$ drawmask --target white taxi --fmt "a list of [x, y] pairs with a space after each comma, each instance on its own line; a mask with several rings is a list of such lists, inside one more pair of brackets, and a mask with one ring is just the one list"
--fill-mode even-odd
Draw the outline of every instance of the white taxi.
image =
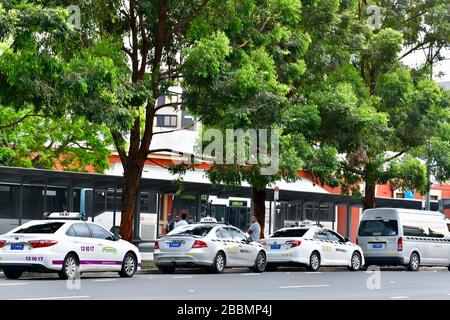
[[186, 225], [176, 228], [166, 235], [158, 239], [155, 244], [154, 259], [156, 265], [162, 273], [173, 273], [176, 268], [185, 267], [202, 267], [216, 273], [223, 272], [226, 267], [247, 267], [252, 268], [254, 272], [263, 272], [266, 265], [266, 253], [262, 245], [255, 241], [240, 230], [233, 226], [217, 222], [214, 218], [207, 217], [202, 219], [200, 223]]
[[52, 213], [44, 220], [30, 221], [0, 236], [0, 267], [3, 271], [6, 278], [11, 279], [18, 279], [25, 271], [42, 272], [57, 272], [61, 279], [74, 279], [78, 272], [117, 271], [123, 277], [132, 277], [141, 266], [141, 256], [137, 247], [130, 243], [111, 233], [96, 223], [84, 221], [84, 216], [78, 213], [60, 212]]
[[267, 255], [266, 271], [274, 271], [280, 266], [305, 266], [311, 271], [318, 271], [321, 266], [347, 266], [350, 270], [357, 271], [361, 269], [364, 265], [364, 257], [362, 249], [357, 245], [333, 231], [319, 226], [310, 226], [308, 227], [300, 227], [284, 228], [277, 231], [267, 238], [259, 241], [264, 245]]

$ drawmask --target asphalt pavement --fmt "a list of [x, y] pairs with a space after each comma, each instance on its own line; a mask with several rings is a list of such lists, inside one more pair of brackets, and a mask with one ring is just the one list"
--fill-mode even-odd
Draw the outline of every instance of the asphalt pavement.
[[253, 273], [246, 269], [237, 269], [227, 270], [222, 274], [211, 274], [198, 270], [182, 270], [170, 275], [161, 274], [157, 271], [137, 273], [132, 279], [124, 279], [113, 273], [91, 273], [82, 275], [81, 280], [69, 281], [59, 280], [55, 274], [26, 274], [18, 280], [7, 280], [0, 272], [0, 300], [28, 299], [33, 300], [123, 299], [138, 300], [146, 299], [157, 300], [228, 300], [279, 299], [283, 300], [298, 299], [372, 299], [395, 300], [424, 299], [450, 299], [450, 273], [446, 268], [424, 269], [419, 272], [408, 272], [401, 269], [390, 269], [368, 273], [367, 271], [353, 272], [338, 268], [330, 270], [322, 268], [320, 272], [308, 272], [303, 269], [294, 269], [290, 268], [261, 274]]

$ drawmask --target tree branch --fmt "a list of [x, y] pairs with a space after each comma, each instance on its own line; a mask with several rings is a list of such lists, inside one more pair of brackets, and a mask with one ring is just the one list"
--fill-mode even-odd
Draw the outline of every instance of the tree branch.
[[387, 163], [385, 162], [389, 162], [399, 157], [405, 153], [406, 151], [407, 153], [407, 149], [405, 149], [401, 151], [395, 155], [391, 157], [387, 158], [386, 158], [384, 162]]
[[4, 129], [6, 128], [13, 127], [22, 122], [26, 119], [30, 117], [40, 117], [45, 118], [45, 116], [37, 114], [29, 113], [9, 124], [0, 126], [0, 129]]
[[155, 113], [161, 109], [165, 107], [173, 107], [182, 105], [182, 102], [172, 102], [174, 103], [169, 103], [160, 105], [154, 108]]
[[424, 46], [426, 44], [425, 40], [424, 42], [421, 42], [409, 50], [400, 57], [399, 60], [403, 59], [403, 58], [417, 50]]
[[176, 33], [178, 33], [184, 31], [192, 20], [200, 14], [201, 14], [207, 5], [209, 1], [210, 0], [203, 0], [201, 4], [195, 9], [194, 9], [192, 14], [187, 17], [176, 25], [168, 32], [167, 36], [170, 36]]

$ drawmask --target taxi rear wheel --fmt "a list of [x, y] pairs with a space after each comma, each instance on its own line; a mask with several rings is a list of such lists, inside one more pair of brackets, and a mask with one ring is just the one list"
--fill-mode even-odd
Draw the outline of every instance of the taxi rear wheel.
[[226, 259], [224, 253], [222, 252], [218, 252], [215, 258], [211, 268], [212, 272], [216, 273], [220, 273], [224, 271], [226, 263]]
[[265, 271], [267, 261], [266, 259], [266, 255], [263, 253], [265, 252], [260, 251], [257, 256], [255, 260], [255, 263], [253, 269], [254, 272], [261, 273]]
[[74, 279], [79, 272], [79, 260], [74, 254], [70, 253], [65, 257], [61, 271], [60, 270], [58, 274], [61, 279], [65, 280], [70, 279]]
[[125, 256], [122, 264], [122, 268], [119, 274], [121, 277], [128, 278], [133, 277], [137, 269], [137, 260], [135, 256], [131, 253], [129, 251]]
[[5, 269], [4, 271], [3, 269], [4, 274], [7, 279], [15, 280], [19, 278], [23, 273], [23, 271], [17, 270], [9, 270]]
[[319, 270], [320, 268], [320, 256], [318, 252], [317, 251], [313, 251], [310, 257], [309, 264], [307, 267], [308, 270], [314, 272]]

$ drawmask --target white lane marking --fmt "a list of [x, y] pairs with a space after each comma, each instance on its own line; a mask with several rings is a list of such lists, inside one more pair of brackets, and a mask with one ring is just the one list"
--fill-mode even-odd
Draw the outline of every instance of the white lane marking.
[[0, 284], [0, 286], [14, 286], [23, 285], [27, 285], [30, 283], [3, 283], [5, 284]]
[[245, 276], [259, 276], [262, 274], [260, 273], [243, 273], [238, 275]]
[[410, 297], [406, 296], [395, 296], [391, 297], [388, 298], [392, 299], [407, 299]]
[[390, 284], [395, 284], [395, 281], [390, 281]]
[[305, 274], [320, 274], [323, 272], [305, 272]]
[[187, 291], [191, 293], [195, 292], [196, 291], [191, 289], [189, 290]]
[[282, 289], [300, 288], [308, 288], [325, 287], [329, 287], [332, 285], [328, 284], [318, 284], [316, 285], [301, 285], [285, 286], [281, 286], [277, 288]]
[[90, 296], [62, 296], [58, 297], [41, 297], [29, 298], [11, 299], [9, 300], [54, 300], [71, 299], [75, 299], [90, 298]]
[[91, 281], [98, 282], [109, 282], [116, 281], [119, 279], [94, 279]]
[[187, 278], [185, 279], [189, 278], [193, 278], [193, 276], [174, 276], [171, 278], [176, 279], [184, 279]]

